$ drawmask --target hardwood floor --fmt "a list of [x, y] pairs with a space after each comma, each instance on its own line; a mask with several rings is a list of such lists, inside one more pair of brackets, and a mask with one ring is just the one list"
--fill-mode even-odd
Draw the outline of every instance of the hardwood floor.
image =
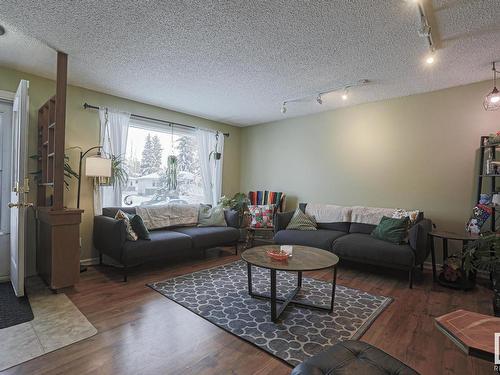
[[[160, 264], [145, 266], [131, 271], [128, 283], [121, 282], [121, 276], [116, 270], [100, 267], [89, 267], [89, 271], [82, 274], [81, 281], [74, 290], [66, 291], [69, 297], [100, 332], [91, 338], [35, 359], [7, 370], [6, 374], [233, 374], [290, 374], [291, 368], [279, 360], [215, 326], [144, 285], [149, 282], [158, 281], [240, 259], [226, 251], [211, 250], [208, 259], [190, 259], [171, 264]], [[480, 285], [472, 292], [453, 291], [433, 284], [430, 272], [426, 270], [418, 277], [412, 290], [408, 289], [406, 273], [369, 269], [344, 265], [340, 268], [337, 280], [339, 284], [377, 294], [394, 297], [394, 301], [364, 334], [362, 340], [374, 345], [401, 360], [423, 374], [485, 374], [493, 372], [493, 364], [468, 357], [434, 327], [433, 318], [461, 307], [490, 315], [492, 291]], [[330, 272], [317, 272], [306, 275], [328, 280], [331, 276]]]

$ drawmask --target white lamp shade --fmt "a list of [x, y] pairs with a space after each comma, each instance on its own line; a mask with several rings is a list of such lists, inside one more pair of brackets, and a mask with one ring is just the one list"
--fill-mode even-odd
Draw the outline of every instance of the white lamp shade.
[[89, 157], [86, 159], [85, 174], [88, 177], [111, 177], [112, 169], [111, 159], [108, 159], [100, 157]]

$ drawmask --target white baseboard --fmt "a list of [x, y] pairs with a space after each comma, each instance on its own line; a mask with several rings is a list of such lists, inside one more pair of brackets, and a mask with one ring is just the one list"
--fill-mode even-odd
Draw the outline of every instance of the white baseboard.
[[80, 264], [87, 266], [91, 265], [95, 265], [99, 264], [99, 258], [97, 257], [93, 258], [82, 259], [80, 260]]

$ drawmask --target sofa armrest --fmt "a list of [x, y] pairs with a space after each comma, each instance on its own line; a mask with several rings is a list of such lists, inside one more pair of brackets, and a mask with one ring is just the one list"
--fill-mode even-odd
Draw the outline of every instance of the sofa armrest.
[[102, 253], [110, 256], [116, 260], [121, 262], [121, 251], [126, 240], [126, 230], [125, 223], [121, 220], [117, 220], [113, 218], [105, 216], [94, 216], [94, 222], [93, 235], [94, 245], [97, 250]]
[[290, 212], [279, 213], [281, 212], [276, 212], [274, 216], [274, 221], [273, 223], [274, 231], [275, 235], [278, 231], [286, 229], [287, 226], [292, 218], [295, 211], [288, 211]]
[[238, 211], [229, 209], [225, 210], [224, 211], [225, 220], [227, 225], [227, 226], [237, 228], [237, 230], [240, 226], [240, 219]]
[[431, 220], [427, 219], [422, 219], [411, 228], [408, 233], [408, 238], [409, 244], [415, 253], [415, 265], [423, 263], [427, 258], [430, 252], [430, 243], [428, 238], [428, 234], [432, 231], [432, 224]]

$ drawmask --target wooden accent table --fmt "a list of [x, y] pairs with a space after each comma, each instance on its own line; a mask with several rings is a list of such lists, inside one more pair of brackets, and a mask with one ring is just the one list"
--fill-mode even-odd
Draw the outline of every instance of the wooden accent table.
[[439, 317], [435, 318], [436, 327], [442, 332], [462, 350], [468, 355], [493, 362], [494, 357], [495, 333], [500, 333], [500, 318], [481, 314], [464, 310], [458, 310]]
[[[298, 306], [323, 310], [333, 312], [336, 283], [337, 265], [340, 259], [335, 255], [325, 250], [305, 246], [293, 245], [293, 255], [287, 259], [282, 261], [275, 260], [268, 256], [267, 252], [274, 249], [279, 249], [280, 245], [265, 245], [245, 250], [241, 255], [242, 259], [247, 262], [248, 286], [248, 291], [250, 296], [256, 298], [270, 299], [271, 303], [271, 321], [276, 322], [289, 304], [293, 304]], [[295, 301], [295, 297], [302, 287], [302, 273], [305, 271], [311, 271], [325, 269], [332, 268], [333, 272], [332, 291], [330, 307], [320, 306], [303, 302]], [[276, 270], [285, 271], [298, 272], [297, 287], [292, 291], [283, 299], [277, 297]], [[252, 288], [252, 275], [251, 267], [253, 266], [270, 269], [270, 297], [262, 294], [253, 293]], [[277, 302], [282, 303], [278, 310]]]
[[271, 234], [270, 238], [258, 238], [259, 242], [269, 243], [270, 244], [274, 244], [273, 236], [274, 228], [262, 228], [248, 227], [247, 229], [246, 227], [247, 233], [247, 235], [245, 247], [246, 249], [250, 248], [254, 246], [255, 239], [256, 237], [256, 233], [266, 233], [267, 235]]
[[[436, 267], [436, 257], [435, 252], [434, 239], [437, 238], [442, 240], [443, 257], [443, 261], [448, 258], [448, 240], [454, 240], [462, 242], [462, 246], [466, 246], [470, 242], [476, 240], [481, 236], [467, 232], [456, 233], [445, 231], [440, 231], [432, 230], [428, 235], [429, 237], [431, 254], [432, 264], [433, 280], [439, 282], [443, 285], [448, 287], [451, 285], [442, 283], [437, 276]], [[467, 289], [466, 281], [465, 279], [461, 289]]]

